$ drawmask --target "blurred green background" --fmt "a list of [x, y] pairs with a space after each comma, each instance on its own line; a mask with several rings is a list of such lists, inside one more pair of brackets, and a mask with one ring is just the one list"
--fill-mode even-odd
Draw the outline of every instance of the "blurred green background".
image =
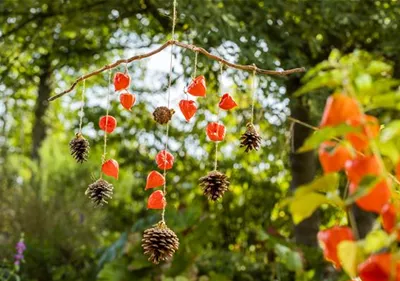
[[[110, 113], [118, 119], [118, 128], [108, 138], [108, 155], [120, 163], [120, 180], [107, 179], [115, 186], [113, 199], [104, 208], [93, 208], [83, 192], [100, 170], [103, 136], [97, 125], [99, 117], [105, 114], [108, 72], [86, 81], [86, 105], [84, 109], [83, 132], [91, 145], [89, 161], [81, 165], [75, 163], [69, 153], [68, 143], [78, 131], [81, 85], [68, 95], [48, 104], [47, 98], [67, 88], [75, 78], [116, 60], [149, 51], [171, 38], [171, 0], [2, 0], [0, 4], [0, 199], [0, 258], [5, 268], [13, 262], [14, 246], [23, 231], [27, 248], [20, 273], [21, 280], [95, 280], [114, 281], [137, 280], [222, 280], [338, 280], [339, 276], [322, 259], [315, 237], [318, 227], [333, 225], [344, 217], [329, 206], [294, 228], [286, 209], [281, 209], [277, 203], [299, 185], [309, 182], [320, 172], [314, 153], [293, 153], [310, 133], [307, 128], [292, 126], [287, 120], [288, 115], [317, 126], [327, 93], [295, 99], [291, 94], [300, 87], [301, 73], [286, 77], [258, 76], [256, 94], [255, 121], [263, 138], [262, 150], [247, 154], [239, 147], [239, 139], [250, 117], [250, 73], [225, 68], [221, 86], [218, 81], [219, 65], [200, 54], [197, 73], [207, 76], [208, 98], [196, 100], [200, 110], [188, 125], [176, 105], [184, 97], [183, 88], [190, 82], [194, 64], [194, 53], [176, 47], [174, 54], [172, 105], [177, 111], [171, 124], [170, 150], [175, 156], [175, 166], [168, 174], [167, 223], [178, 235], [181, 245], [172, 262], [156, 266], [147, 261], [140, 246], [142, 232], [160, 219], [160, 211], [146, 210], [146, 202], [150, 192], [144, 190], [147, 173], [156, 168], [154, 157], [163, 147], [164, 128], [154, 122], [151, 114], [156, 106], [165, 105], [169, 65], [169, 48], [151, 58], [131, 63], [128, 67], [133, 82], [130, 90], [138, 99], [130, 113], [119, 105], [117, 92], [112, 94]], [[177, 39], [195, 44], [236, 63], [256, 65], [265, 69], [310, 68], [326, 58], [334, 47], [345, 54], [361, 48], [391, 61], [394, 66], [394, 78], [400, 78], [399, 37], [400, 6], [397, 1], [282, 0], [178, 0]], [[222, 114], [221, 119], [227, 128], [226, 140], [220, 144], [219, 169], [230, 177], [231, 189], [218, 203], [207, 202], [198, 185], [198, 179], [213, 168], [214, 144], [206, 140], [205, 127], [208, 121], [215, 121], [220, 90], [231, 93], [240, 106], [236, 109]], [[123, 65], [113, 71], [124, 71]]]

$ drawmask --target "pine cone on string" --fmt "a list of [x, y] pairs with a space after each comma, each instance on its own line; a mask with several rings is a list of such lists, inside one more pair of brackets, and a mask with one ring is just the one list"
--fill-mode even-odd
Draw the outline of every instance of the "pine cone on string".
[[171, 120], [172, 116], [175, 112], [173, 109], [169, 109], [169, 108], [165, 106], [160, 106], [162, 107], [157, 107], [153, 113], [154, 120], [158, 123], [161, 124], [166, 124]]
[[256, 132], [255, 126], [251, 123], [247, 123], [246, 126], [247, 127], [246, 132], [240, 137], [241, 143], [240, 147], [246, 147], [245, 151], [246, 153], [253, 150], [258, 150], [260, 147], [261, 142], [261, 138], [257, 131]]
[[69, 145], [71, 154], [75, 160], [79, 163], [83, 163], [87, 160], [90, 148], [89, 142], [85, 139], [81, 133], [76, 133], [76, 134], [75, 138], [70, 141]]
[[107, 200], [111, 199], [113, 194], [113, 185], [102, 179], [99, 179], [93, 183], [89, 185], [85, 193], [92, 201], [96, 206], [103, 206], [103, 205], [108, 203], [108, 201]]
[[169, 260], [178, 249], [179, 247], [179, 240], [175, 233], [170, 229], [166, 225], [164, 222], [159, 222], [158, 224], [151, 228], [145, 230], [143, 235], [142, 244], [143, 249], [145, 255], [149, 255], [148, 260], [155, 264], [157, 264], [161, 261]]
[[230, 183], [228, 177], [224, 174], [218, 171], [213, 171], [208, 173], [208, 175], [203, 177], [199, 179], [200, 185], [202, 187], [203, 193], [210, 200], [216, 201], [217, 200], [223, 196], [223, 195], [229, 188]]

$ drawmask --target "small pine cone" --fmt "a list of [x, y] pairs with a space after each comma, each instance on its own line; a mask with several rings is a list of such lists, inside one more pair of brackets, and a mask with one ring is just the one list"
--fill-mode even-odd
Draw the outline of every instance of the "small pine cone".
[[79, 163], [82, 163], [86, 161], [89, 153], [90, 146], [88, 141], [83, 137], [81, 133], [77, 133], [74, 139], [71, 140], [69, 144], [71, 154], [75, 160]]
[[260, 147], [261, 142], [261, 138], [257, 131], [252, 123], [249, 123], [245, 126], [247, 127], [246, 132], [240, 137], [241, 143], [240, 147], [246, 147], [245, 151], [246, 153], [253, 150], [258, 150]]
[[154, 120], [158, 123], [161, 124], [166, 124], [171, 120], [172, 116], [175, 112], [174, 110], [164, 106], [160, 106], [162, 107], [157, 107], [153, 113]]
[[208, 175], [203, 177], [199, 179], [204, 195], [208, 197], [209, 200], [211, 200], [215, 201], [222, 197], [224, 193], [228, 190], [230, 183], [228, 177], [224, 174], [218, 171], [213, 171], [208, 173]]
[[144, 231], [142, 242], [142, 246], [144, 251], [144, 254], [149, 256], [148, 260], [155, 264], [157, 264], [161, 261], [169, 260], [178, 249], [179, 247], [179, 240], [175, 233], [170, 229], [163, 222], [159, 222], [157, 225]]
[[101, 206], [108, 203], [107, 199], [108, 200], [111, 199], [113, 194], [113, 185], [102, 179], [99, 179], [93, 183], [89, 185], [85, 193], [92, 201], [96, 206]]

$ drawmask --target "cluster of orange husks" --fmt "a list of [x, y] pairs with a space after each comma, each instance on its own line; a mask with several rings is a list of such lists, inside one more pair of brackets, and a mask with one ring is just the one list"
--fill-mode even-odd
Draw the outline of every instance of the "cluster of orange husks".
[[[327, 141], [321, 144], [318, 152], [321, 165], [325, 174], [344, 170], [348, 178], [350, 195], [356, 192], [365, 176], [374, 176], [381, 178], [365, 195], [358, 198], [355, 203], [362, 209], [381, 215], [383, 229], [389, 233], [397, 231], [400, 242], [400, 232], [397, 226], [397, 215], [400, 207], [391, 203], [391, 181], [385, 173], [383, 165], [379, 155], [375, 155], [370, 146], [370, 142], [378, 136], [380, 127], [378, 119], [373, 116], [363, 114], [358, 101], [354, 98], [344, 94], [337, 93], [330, 96], [327, 101], [320, 126], [321, 128], [346, 124], [358, 128], [355, 132], [347, 133], [341, 142], [333, 140]], [[386, 281], [393, 280], [400, 281], [400, 261], [393, 261], [391, 253], [382, 253], [372, 255], [358, 266], [358, 275], [364, 281]], [[348, 227], [336, 227], [318, 232], [318, 239], [323, 249], [325, 258], [332, 263], [337, 269], [341, 268], [337, 250], [338, 245], [343, 241], [354, 240], [352, 230]], [[400, 167], [398, 163], [396, 173], [399, 177]], [[396, 274], [395, 279], [390, 279], [391, 274]], [[392, 266], [394, 263], [397, 267], [395, 271]]]

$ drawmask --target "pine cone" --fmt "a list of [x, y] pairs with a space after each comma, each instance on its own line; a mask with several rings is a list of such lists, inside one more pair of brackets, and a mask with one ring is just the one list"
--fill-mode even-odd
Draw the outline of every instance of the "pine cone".
[[249, 123], [245, 126], [247, 127], [246, 132], [240, 137], [241, 143], [240, 147], [246, 147], [245, 152], [248, 152], [254, 150], [258, 150], [260, 147], [261, 142], [261, 138], [257, 131], [252, 123]]
[[164, 106], [160, 106], [162, 107], [157, 107], [153, 113], [153, 116], [155, 121], [160, 124], [165, 124], [169, 122], [171, 120], [172, 116], [175, 112], [174, 110]]
[[213, 171], [208, 173], [208, 175], [203, 177], [199, 179], [204, 195], [208, 197], [209, 200], [211, 200], [215, 201], [223, 196], [224, 192], [228, 190], [230, 183], [228, 177], [224, 174], [218, 171]]
[[99, 179], [93, 183], [89, 185], [85, 193], [92, 201], [96, 206], [101, 206], [108, 203], [107, 199], [108, 200], [111, 199], [113, 194], [113, 185], [102, 179]]
[[179, 240], [175, 233], [170, 229], [163, 222], [159, 222], [156, 226], [145, 230], [143, 235], [142, 244], [143, 249], [145, 255], [150, 255], [148, 260], [156, 264], [157, 264], [161, 261], [169, 260], [178, 249], [179, 247]]
[[71, 154], [75, 160], [79, 163], [82, 163], [87, 160], [87, 159], [89, 152], [90, 146], [88, 141], [83, 137], [81, 133], [77, 133], [74, 139], [71, 140], [69, 144]]

